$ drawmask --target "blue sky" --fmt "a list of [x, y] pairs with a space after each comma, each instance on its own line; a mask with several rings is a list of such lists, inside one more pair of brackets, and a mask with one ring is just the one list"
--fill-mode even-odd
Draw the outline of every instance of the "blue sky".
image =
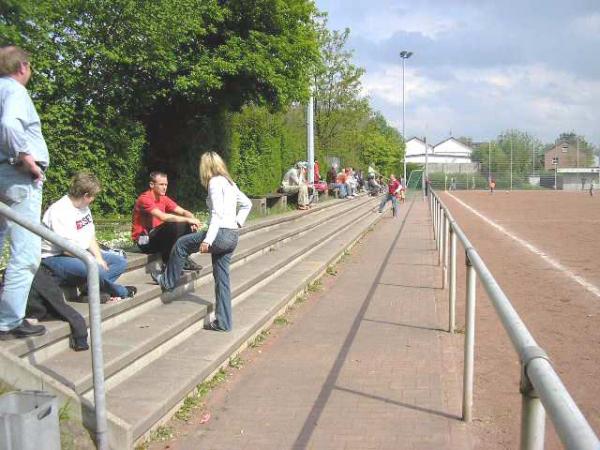
[[366, 69], [362, 85], [374, 108], [383, 113], [390, 124], [401, 130], [402, 120], [402, 78], [400, 50], [409, 50], [415, 53], [406, 63], [406, 136], [427, 136], [429, 141], [437, 142], [451, 136], [469, 136], [476, 140], [493, 138], [506, 129], [513, 128], [529, 132], [544, 142], [551, 142], [563, 131], [574, 131], [596, 145], [600, 145], [600, 0], [410, 0], [315, 0], [319, 10], [329, 12], [329, 29], [351, 28], [349, 48], [354, 50], [354, 63]]

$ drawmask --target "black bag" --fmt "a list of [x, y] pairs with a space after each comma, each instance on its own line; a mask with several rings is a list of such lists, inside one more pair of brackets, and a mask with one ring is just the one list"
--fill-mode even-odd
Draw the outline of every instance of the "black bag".
[[67, 321], [70, 326], [72, 334], [70, 341], [70, 347], [77, 351], [88, 349], [87, 338], [87, 327], [84, 319], [79, 312], [66, 303], [64, 293], [60, 287], [58, 281], [49, 267], [45, 266], [42, 261], [33, 280], [28, 297], [26, 312], [26, 317], [34, 317], [41, 321], [48, 320], [60, 320]]

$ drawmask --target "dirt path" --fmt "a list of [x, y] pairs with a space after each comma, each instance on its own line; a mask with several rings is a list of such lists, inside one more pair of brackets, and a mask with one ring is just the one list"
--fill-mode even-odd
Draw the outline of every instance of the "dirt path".
[[[448, 195], [443, 194], [443, 200], [480, 254], [541, 347], [546, 350], [565, 385], [595, 430], [600, 430], [600, 325], [600, 298], [532, 252], [483, 221]], [[600, 248], [598, 236], [600, 229], [600, 197], [590, 197], [580, 193], [552, 192], [496, 192], [493, 196], [486, 192], [459, 192], [455, 193], [456, 197], [510, 232], [533, 245], [576, 275], [600, 289]], [[476, 349], [475, 424], [480, 441], [490, 445], [485, 448], [517, 448], [520, 422], [520, 398], [518, 394], [519, 368], [518, 359], [483, 289], [478, 285]], [[464, 324], [464, 267], [459, 263], [459, 322]], [[551, 424], [547, 422], [547, 448], [562, 448]]]

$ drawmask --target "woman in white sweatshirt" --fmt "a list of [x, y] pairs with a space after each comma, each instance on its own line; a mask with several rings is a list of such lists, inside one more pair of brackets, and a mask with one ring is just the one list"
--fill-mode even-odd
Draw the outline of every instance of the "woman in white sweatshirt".
[[[232, 255], [238, 243], [238, 229], [242, 227], [250, 211], [252, 205], [249, 199], [241, 192], [233, 181], [222, 158], [216, 152], [207, 152], [202, 155], [199, 168], [201, 184], [207, 189], [208, 194], [206, 202], [210, 212], [210, 222], [207, 230], [186, 235], [178, 239], [172, 250], [167, 267], [163, 273], [151, 272], [153, 279], [166, 291], [174, 289], [183, 272], [183, 267], [188, 256], [194, 252], [211, 253], [216, 300], [215, 311], [216, 319], [206, 327], [216, 331], [230, 331], [232, 327], [231, 301], [229, 267]], [[240, 205], [239, 212], [236, 208]]]

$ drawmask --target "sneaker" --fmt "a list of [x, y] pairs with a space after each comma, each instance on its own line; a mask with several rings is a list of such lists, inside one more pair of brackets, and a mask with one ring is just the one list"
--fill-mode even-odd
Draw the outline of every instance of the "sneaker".
[[198, 271], [202, 270], [203, 267], [195, 262], [190, 258], [187, 258], [184, 264], [183, 269], [185, 271]]
[[156, 270], [152, 270], [151, 269], [150, 274], [154, 282], [158, 285], [159, 285], [162, 291], [165, 292], [172, 290], [173, 289], [167, 289], [162, 283], [163, 272]]
[[215, 319], [204, 326], [204, 329], [212, 331], [217, 331], [221, 332], [228, 331], [219, 327], [218, 323]]
[[137, 288], [134, 286], [125, 286], [125, 287], [127, 291], [127, 296], [124, 298], [132, 298], [136, 295], [137, 291]]
[[45, 335], [46, 331], [45, 326], [41, 325], [31, 325], [27, 320], [23, 320], [20, 325], [10, 330], [6, 331], [0, 331], [0, 340], [7, 340], [37, 336]]

